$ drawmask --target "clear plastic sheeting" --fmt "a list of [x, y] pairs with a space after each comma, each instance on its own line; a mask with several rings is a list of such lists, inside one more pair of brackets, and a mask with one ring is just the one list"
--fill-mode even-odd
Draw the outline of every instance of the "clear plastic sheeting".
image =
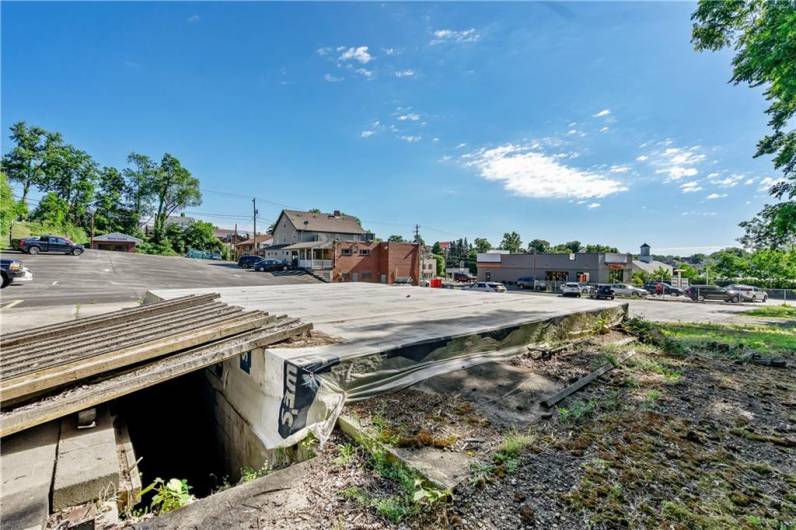
[[[520, 294], [488, 293], [359, 283], [213, 289], [229, 304], [297, 317], [312, 324], [328, 340], [269, 348], [226, 361], [220, 376], [220, 391], [247, 422], [267, 449], [292, 446], [310, 433], [323, 442], [329, 435], [345, 403], [404, 388], [434, 376], [487, 362], [511, 358], [534, 346], [572, 339], [593, 332], [597, 327], [617, 325], [627, 315], [627, 304]], [[171, 298], [206, 290], [170, 290], [150, 292], [149, 299]]]

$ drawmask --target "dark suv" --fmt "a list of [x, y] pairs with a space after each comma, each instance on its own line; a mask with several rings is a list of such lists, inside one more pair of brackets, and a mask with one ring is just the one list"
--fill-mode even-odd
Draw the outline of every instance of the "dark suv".
[[737, 290], [729, 288], [725, 288], [713, 285], [692, 285], [686, 290], [686, 294], [694, 301], [717, 300], [728, 302], [739, 302], [742, 298], [742, 293]]
[[646, 290], [651, 294], [656, 294], [658, 284], [662, 285], [663, 294], [678, 296], [684, 294], [684, 291], [669, 284], [664, 282], [648, 282], [642, 287]]
[[54, 252], [66, 254], [71, 254], [77, 256], [83, 253], [84, 249], [82, 245], [73, 243], [71, 240], [61, 236], [43, 235], [43, 236], [25, 238], [14, 242], [17, 249], [23, 252], [33, 255], [43, 252]]
[[251, 268], [258, 262], [262, 260], [262, 257], [255, 255], [247, 255], [239, 258], [238, 262], [238, 266], [245, 269]]

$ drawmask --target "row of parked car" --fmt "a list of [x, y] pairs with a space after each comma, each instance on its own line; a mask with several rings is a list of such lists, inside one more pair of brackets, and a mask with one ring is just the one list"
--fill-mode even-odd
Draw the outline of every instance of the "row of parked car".
[[4, 288], [14, 283], [24, 283], [32, 281], [33, 276], [30, 270], [24, 266], [20, 260], [2, 258], [0, 261], [0, 276], [2, 280], [0, 288]]
[[288, 262], [272, 259], [263, 258], [259, 256], [251, 255], [239, 257], [238, 266], [244, 269], [252, 269], [257, 272], [263, 272], [286, 271], [296, 268], [293, 264]]
[[593, 298], [601, 298], [612, 299], [617, 296], [645, 297], [651, 294], [679, 296], [686, 296], [695, 301], [716, 300], [734, 303], [743, 302], [767, 302], [768, 295], [766, 291], [758, 287], [738, 284], [725, 287], [710, 285], [693, 285], [684, 290], [663, 282], [649, 282], [641, 288], [623, 283], [601, 284], [594, 286], [572, 282], [567, 282], [560, 287], [562, 296], [572, 296], [579, 297], [587, 295]]

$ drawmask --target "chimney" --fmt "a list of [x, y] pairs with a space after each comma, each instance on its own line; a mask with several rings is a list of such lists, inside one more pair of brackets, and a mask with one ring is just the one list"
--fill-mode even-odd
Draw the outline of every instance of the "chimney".
[[643, 243], [640, 248], [640, 255], [639, 260], [645, 263], [649, 263], [652, 261], [650, 253], [650, 247], [647, 243]]

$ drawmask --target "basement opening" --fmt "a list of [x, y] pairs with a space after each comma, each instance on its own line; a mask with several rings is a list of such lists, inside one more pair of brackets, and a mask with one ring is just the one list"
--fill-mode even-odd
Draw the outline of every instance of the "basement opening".
[[[143, 488], [159, 477], [167, 481], [174, 478], [187, 480], [193, 495], [204, 498], [225, 483], [223, 478], [236, 475], [239, 471], [226, 469], [221, 447], [214, 431], [217, 427], [208, 395], [211, 390], [204, 372], [200, 370], [159, 384], [121, 398], [115, 402], [116, 413], [126, 421], [138, 464]], [[138, 507], [148, 506], [153, 491], [142, 499]]]

